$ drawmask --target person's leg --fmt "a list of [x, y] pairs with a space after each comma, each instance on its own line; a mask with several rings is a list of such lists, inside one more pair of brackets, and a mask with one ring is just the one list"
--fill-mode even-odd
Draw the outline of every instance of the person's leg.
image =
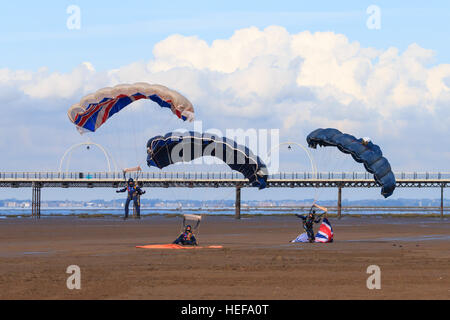
[[137, 218], [140, 219], [140, 201], [139, 196], [135, 196], [137, 197], [134, 197], [133, 202], [134, 205]]
[[303, 223], [303, 228], [306, 233], [308, 233], [308, 227], [304, 224]]
[[312, 228], [309, 228], [307, 232], [308, 238], [310, 242], [314, 242], [315, 238], [314, 233]]
[[125, 217], [124, 217], [125, 219], [128, 218], [129, 210], [129, 206], [131, 199], [127, 197], [127, 199], [125, 205]]

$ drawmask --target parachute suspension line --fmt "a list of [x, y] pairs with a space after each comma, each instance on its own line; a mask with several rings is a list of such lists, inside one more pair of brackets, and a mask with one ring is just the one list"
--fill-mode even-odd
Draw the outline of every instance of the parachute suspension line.
[[[271, 156], [275, 150], [279, 151], [281, 146], [289, 145], [288, 146], [288, 150], [292, 150], [292, 146], [296, 146], [302, 149], [306, 154], [308, 158], [311, 170], [311, 178], [314, 179], [318, 179], [318, 171], [316, 162], [313, 156], [307, 148], [301, 144], [293, 141], [286, 141], [288, 142], [283, 142], [273, 147], [269, 152], [267, 156], [267, 160], [271, 160]], [[320, 192], [320, 188], [313, 188], [314, 190], [314, 194], [313, 203], [310, 205], [314, 205], [317, 201], [318, 199], [318, 195]]]
[[203, 213], [202, 215], [184, 214], [183, 215], [183, 227], [184, 229], [187, 225], [186, 222], [187, 218], [192, 219], [190, 220], [196, 221], [196, 222], [195, 226], [190, 226], [193, 228], [191, 229], [197, 230], [199, 227], [201, 221], [203, 217]]
[[[139, 109], [132, 108], [122, 111], [122, 116], [116, 119], [112, 119], [110, 123], [103, 124], [109, 136], [110, 143], [116, 147], [114, 149], [118, 156], [120, 169], [124, 175], [124, 181], [128, 177], [138, 180], [142, 175], [142, 170], [129, 170], [135, 168], [142, 168], [143, 163], [141, 159], [146, 157], [141, 151], [145, 149], [144, 145], [139, 147], [139, 136], [144, 133], [140, 133], [142, 127], [139, 123], [144, 117], [140, 113]], [[139, 155], [143, 155], [140, 158]]]
[[[331, 163], [333, 159], [330, 155], [331, 154], [326, 154], [324, 158], [323, 156], [321, 160], [320, 157], [317, 157], [317, 153], [314, 158], [316, 159], [315, 165], [316, 169], [316, 179], [320, 179], [321, 177], [322, 172], [323, 168], [322, 167], [323, 163]], [[317, 203], [318, 200], [323, 197], [322, 196], [324, 191], [324, 189], [320, 188], [315, 188], [315, 192], [314, 199], [312, 206]], [[322, 160], [325, 159], [325, 161]]]
[[[180, 233], [186, 232], [185, 231], [187, 225], [191, 225], [191, 229], [193, 233], [197, 239], [197, 243], [198, 242], [200, 231], [200, 224], [203, 219], [204, 219], [205, 215], [205, 214], [198, 215], [192, 214], [183, 214], [183, 223], [180, 229]], [[190, 224], [186, 222], [188, 221], [195, 221], [195, 225], [193, 226]]]
[[[350, 155], [340, 152], [337, 148], [325, 147], [321, 147], [319, 146], [315, 149], [311, 150], [316, 160], [316, 164], [318, 169], [318, 175], [325, 173], [341, 173], [345, 171], [345, 166], [350, 165], [354, 166], [355, 163], [349, 162], [347, 158]], [[323, 197], [326, 192], [326, 188], [318, 188], [317, 195], [317, 201], [320, 199], [324, 200]], [[338, 207], [340, 205], [337, 203]], [[338, 190], [339, 193], [339, 187]]]
[[136, 109], [140, 106], [136, 106], [136, 108], [127, 110], [129, 113], [126, 118], [127, 118], [128, 125], [127, 127], [131, 129], [130, 132], [131, 137], [132, 141], [130, 141], [130, 146], [129, 144], [130, 149], [133, 148], [133, 150], [129, 150], [129, 154], [127, 154], [127, 158], [131, 161], [133, 162], [129, 163], [133, 166], [139, 165], [138, 164], [137, 159], [138, 161], [137, 139], [137, 121], [136, 117], [139, 118], [137, 114], [136, 115], [137, 111]]
[[[315, 153], [315, 157], [316, 161], [317, 179], [321, 178], [321, 176], [323, 172], [323, 168], [324, 164], [330, 165], [331, 164], [335, 164], [336, 162], [331, 153], [325, 153], [324, 155]], [[316, 204], [319, 199], [322, 199], [323, 195], [325, 191], [325, 188], [316, 188], [315, 197], [313, 205]], [[331, 169], [332, 172], [334, 172], [334, 169]]]
[[[197, 235], [197, 239], [199, 239], [200, 233], [200, 221], [202, 220], [198, 220], [197, 224], [196, 225], [197, 233], [196, 237]], [[204, 218], [204, 214], [202, 214], [201, 216], [200, 214], [200, 219], [203, 219]]]
[[[144, 131], [142, 123], [143, 116], [139, 116], [142, 114], [138, 109], [143, 107], [138, 105], [136, 110], [133, 110], [133, 113], [137, 113], [130, 117], [133, 123], [131, 124], [132, 128], [133, 136], [135, 159], [134, 164], [140, 168], [142, 168], [143, 163], [141, 159], [144, 158], [145, 160], [145, 156], [141, 157], [144, 146], [139, 146], [140, 142], [138, 137], [144, 134], [143, 130]], [[136, 175], [136, 179], [140, 178], [139, 177], [140, 170], [139, 170]]]
[[[107, 140], [110, 145], [114, 146], [113, 150], [116, 156], [119, 167], [118, 168], [123, 174], [123, 170], [127, 167], [125, 162], [126, 156], [126, 137], [123, 135], [126, 134], [122, 130], [126, 121], [123, 119], [127, 117], [120, 117], [122, 118], [112, 119], [110, 122], [106, 123], [100, 132], [100, 136], [104, 136]], [[125, 181], [125, 174], [124, 179]]]

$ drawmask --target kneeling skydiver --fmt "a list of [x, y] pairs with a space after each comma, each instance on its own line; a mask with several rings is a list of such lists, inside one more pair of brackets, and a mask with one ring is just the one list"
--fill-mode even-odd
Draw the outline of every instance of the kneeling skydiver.
[[184, 232], [180, 234], [178, 238], [173, 242], [174, 244], [191, 245], [198, 245], [197, 241], [192, 231], [192, 229], [190, 225], [187, 225]]
[[124, 189], [116, 190], [117, 193], [125, 192], [128, 191], [128, 194], [127, 199], [125, 205], [125, 214], [124, 219], [128, 219], [129, 208], [129, 204], [132, 199], [134, 207], [138, 219], [140, 219], [140, 195], [144, 194], [146, 190], [142, 190], [139, 186], [137, 186], [132, 178], [131, 177], [128, 181], [127, 185]]
[[314, 223], [320, 223], [322, 214], [316, 217], [316, 211], [314, 207], [316, 207], [325, 211], [325, 215], [327, 213], [326, 209], [315, 204], [311, 207], [311, 208], [308, 214], [309, 215], [301, 215], [297, 214], [295, 215], [303, 220], [303, 227], [306, 232], [307, 233], [309, 242], [311, 243], [315, 241], [315, 237], [313, 227]]

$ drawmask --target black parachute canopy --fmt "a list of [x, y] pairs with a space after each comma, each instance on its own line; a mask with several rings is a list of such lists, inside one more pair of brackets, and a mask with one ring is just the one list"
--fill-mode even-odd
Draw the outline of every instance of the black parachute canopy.
[[351, 155], [356, 162], [363, 163], [366, 170], [374, 175], [375, 181], [382, 186], [381, 194], [386, 198], [393, 194], [396, 184], [395, 177], [388, 161], [383, 155], [379, 146], [374, 144], [370, 141], [366, 141], [363, 139], [358, 139], [351, 135], [343, 133], [336, 129], [332, 128], [323, 129], [319, 128], [310, 133], [307, 137], [308, 146], [315, 149], [317, 145], [321, 146], [332, 146], [336, 147], [342, 152]]
[[220, 159], [227, 164], [230, 168], [243, 174], [250, 182], [255, 187], [262, 189], [266, 188], [268, 171], [266, 166], [259, 157], [254, 155], [249, 148], [238, 144], [234, 141], [230, 139], [206, 133], [201, 133], [191, 131], [183, 133], [168, 132], [165, 136], [156, 136], [150, 139], [147, 144], [147, 162], [148, 166], [154, 166], [161, 169], [172, 164], [180, 162], [188, 162], [200, 157], [207, 156], [213, 156]]

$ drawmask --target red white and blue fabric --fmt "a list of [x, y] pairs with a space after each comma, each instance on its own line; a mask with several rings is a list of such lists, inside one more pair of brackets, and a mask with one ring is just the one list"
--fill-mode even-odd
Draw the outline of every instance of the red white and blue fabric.
[[303, 232], [305, 233], [301, 233], [298, 237], [297, 235], [297, 238], [291, 241], [291, 243], [304, 243], [309, 242], [308, 236], [306, 232]]
[[124, 84], [111, 88], [103, 88], [92, 94], [86, 96], [78, 103], [72, 106], [68, 112], [69, 119], [74, 123], [81, 132], [84, 130], [94, 132], [108, 120], [112, 116], [135, 101], [142, 99], [148, 99], [157, 103], [160, 107], [170, 109], [179, 119], [192, 121], [194, 113], [193, 107], [189, 100], [177, 92], [161, 85], [152, 85], [145, 83], [138, 83], [131, 85]]
[[333, 239], [333, 230], [331, 225], [328, 219], [324, 218], [318, 232], [317, 233], [315, 237], [315, 242], [319, 242], [324, 243], [331, 242]]
[[[85, 112], [77, 114], [74, 120], [74, 124], [78, 126], [93, 132], [102, 125], [113, 115], [120, 111], [127, 106], [135, 101], [142, 99], [149, 99], [157, 103], [162, 107], [171, 109], [172, 105], [170, 100], [165, 101], [162, 98], [155, 94], [150, 96], [146, 96], [140, 93], [137, 93], [129, 96], [125, 95], [120, 95], [114, 98], [105, 98], [98, 103], [93, 103], [88, 105]], [[187, 121], [187, 118], [181, 115], [180, 111], [176, 112], [177, 117]]]

